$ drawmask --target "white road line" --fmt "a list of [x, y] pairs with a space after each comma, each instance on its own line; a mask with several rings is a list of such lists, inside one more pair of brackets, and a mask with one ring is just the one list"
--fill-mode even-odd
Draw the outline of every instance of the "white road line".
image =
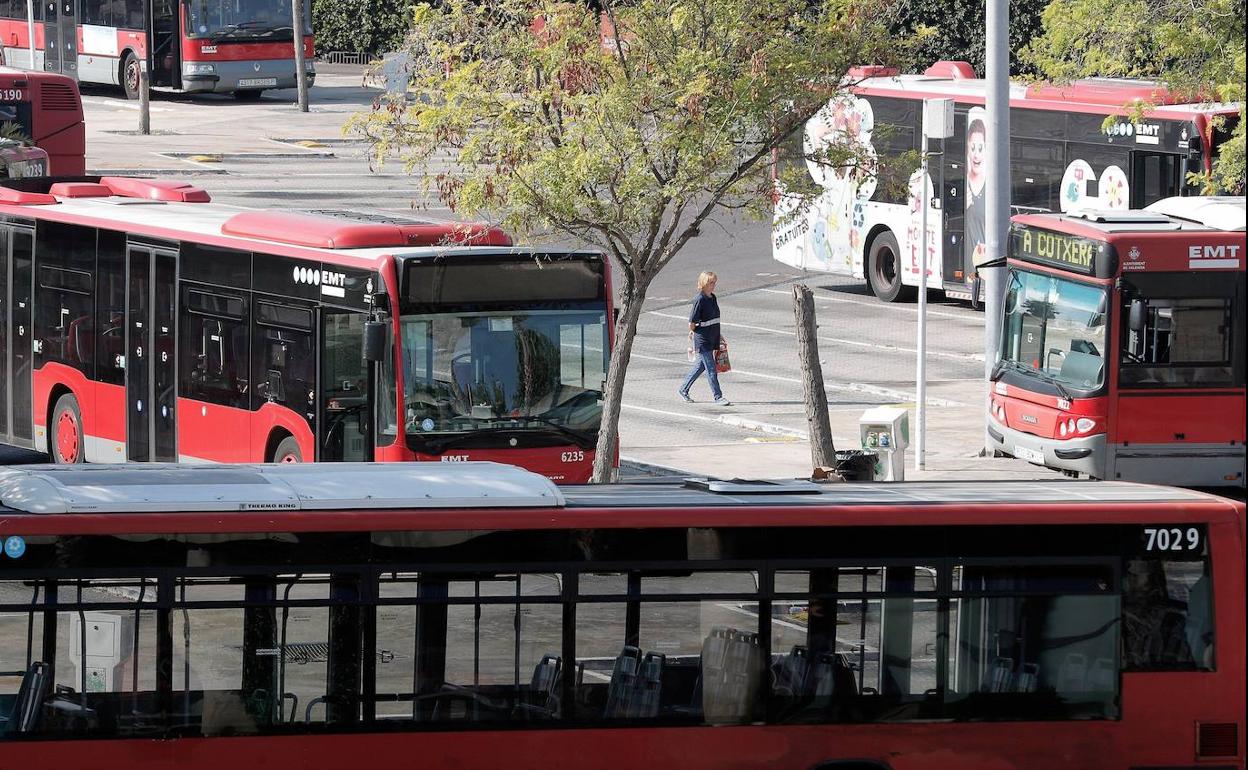
[[[830, 337], [819, 335], [819, 341], [849, 346], [917, 355], [917, 349], [881, 343]], [[983, 354], [972, 354], [954, 353], [928, 350], [928, 356], [964, 362], [982, 362], [984, 358]], [[796, 337], [796, 332], [760, 326], [721, 321], [721, 327], [729, 327], [746, 329], [790, 337]], [[667, 313], [660, 311], [647, 311], [649, 314], [679, 320], [687, 320], [687, 316]]]
[[[829, 296], [825, 293], [815, 293], [816, 302], [823, 301], [857, 305], [913, 313], [917, 315], [918, 309], [911, 307], [884, 303], [880, 301], [869, 301], [852, 299], [844, 297]], [[929, 307], [926, 312], [930, 316], [962, 320], [970, 320], [975, 317], [933, 310]], [[765, 288], [758, 290], [763, 292], [781, 294], [792, 296], [792, 291]]]
[[[871, 395], [889, 399], [899, 403], [915, 401], [916, 394], [866, 383], [824, 381], [825, 389]], [[802, 385], [801, 379], [744, 370], [734, 366], [732, 371], [742, 375]], [[688, 362], [683, 360], [653, 356], [633, 352], [630, 357], [641, 359], [688, 366]], [[967, 404], [954, 400], [929, 396], [927, 402], [929, 406], [940, 407], [961, 407]], [[977, 382], [979, 380], [967, 380]]]
[[[107, 99], [100, 97], [82, 97], [81, 100], [84, 104], [94, 104], [103, 106], [118, 107], [138, 111], [142, 107], [136, 102], [124, 101]], [[160, 107], [148, 105], [151, 112], [172, 112], [173, 108]]]

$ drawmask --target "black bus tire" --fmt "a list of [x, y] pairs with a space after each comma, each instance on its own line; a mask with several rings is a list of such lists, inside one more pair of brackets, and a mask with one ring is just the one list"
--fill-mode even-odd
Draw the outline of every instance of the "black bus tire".
[[85, 462], [85, 434], [82, 427], [81, 411], [73, 394], [66, 393], [59, 397], [52, 412], [52, 418], [48, 428], [48, 443], [49, 455], [55, 464], [77, 464]]
[[866, 270], [869, 287], [877, 298], [886, 302], [893, 302], [910, 299], [914, 295], [913, 287], [904, 286], [902, 282], [901, 269], [901, 256], [896, 237], [888, 230], [882, 232], [872, 240], [868, 254]]
[[236, 90], [233, 93], [235, 99], [239, 101], [258, 101], [261, 97], [263, 90]]
[[122, 61], [120, 72], [120, 81], [127, 99], [136, 100], [140, 98], [139, 67], [138, 59], [133, 52], [127, 52]]
[[277, 445], [269, 462], [274, 463], [299, 463], [303, 462], [301, 451], [297, 440], [292, 436], [286, 436]]

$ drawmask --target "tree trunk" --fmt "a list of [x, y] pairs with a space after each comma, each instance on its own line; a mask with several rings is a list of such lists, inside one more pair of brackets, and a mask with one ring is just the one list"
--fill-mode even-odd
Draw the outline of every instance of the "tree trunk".
[[816, 318], [812, 291], [805, 285], [798, 284], [793, 287], [799, 357], [802, 369], [804, 398], [814, 468], [824, 467], [833, 468], [837, 465], [835, 451], [830, 425], [826, 394], [818, 350]]
[[615, 337], [610, 356], [603, 402], [603, 409], [593, 468], [592, 483], [609, 483], [615, 480], [618, 474], [617, 462], [619, 423], [624, 383], [644, 299], [644, 290], [640, 296], [624, 297], [619, 320], [615, 327]]

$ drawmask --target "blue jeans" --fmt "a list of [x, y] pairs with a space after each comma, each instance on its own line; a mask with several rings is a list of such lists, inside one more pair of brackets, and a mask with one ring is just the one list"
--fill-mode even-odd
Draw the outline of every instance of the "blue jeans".
[[712, 396], [715, 400], [722, 398], [722, 393], [718, 380], [714, 357], [714, 351], [696, 351], [697, 359], [693, 368], [688, 375], [680, 390], [687, 395], [691, 387], [701, 374], [705, 371], [711, 388]]

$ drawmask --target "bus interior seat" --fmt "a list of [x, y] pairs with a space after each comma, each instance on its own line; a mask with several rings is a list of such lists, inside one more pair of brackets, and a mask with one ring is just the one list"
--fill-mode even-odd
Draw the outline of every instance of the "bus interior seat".
[[1023, 663], [1020, 671], [1015, 680], [1014, 691], [1022, 693], [1026, 693], [1035, 692], [1038, 686], [1039, 665], [1034, 663]]
[[25, 733], [33, 732], [41, 716], [44, 697], [50, 682], [49, 666], [40, 660], [31, 663], [23, 677], [12, 709], [5, 725], [5, 732]]
[[1097, 385], [1103, 377], [1104, 360], [1099, 356], [1077, 351], [1071, 349], [1062, 360], [1058, 378], [1067, 382], [1084, 385], [1089, 387]]
[[545, 654], [535, 667], [528, 690], [524, 695], [524, 699], [515, 706], [515, 715], [533, 718], [558, 718], [560, 705], [559, 688], [562, 681], [562, 661], [560, 656]]
[[1008, 657], [996, 657], [991, 662], [981, 682], [980, 691], [998, 693], [1011, 691], [1013, 687], [1013, 659]]
[[756, 699], [763, 659], [757, 634], [729, 628], [715, 627], [704, 642], [702, 665], [702, 711], [706, 721], [738, 721], [748, 716]]
[[1086, 681], [1087, 689], [1095, 691], [1112, 691], [1116, 690], [1115, 681], [1118, 674], [1118, 667], [1112, 658], [1098, 657], [1092, 665], [1087, 675]]
[[811, 685], [811, 693], [819, 705], [825, 707], [834, 700], [858, 694], [857, 682], [852, 669], [845, 655], [841, 653], [824, 652], [820, 654], [812, 672]]
[[661, 702], [663, 672], [666, 664], [666, 657], [663, 653], [647, 652], [642, 660], [636, 683], [629, 716], [643, 718], [654, 717], [659, 714]]
[[70, 322], [67, 332], [67, 349], [65, 358], [89, 366], [93, 363], [95, 335], [91, 316], [81, 316]]
[[620, 654], [616, 657], [608, 687], [607, 701], [604, 710], [604, 717], [625, 717], [630, 694], [634, 688], [641, 661], [641, 652], [637, 647], [629, 645], [624, 647]]
[[1085, 683], [1088, 673], [1088, 664], [1086, 656], [1078, 653], [1068, 653], [1059, 668], [1056, 687], [1059, 692], [1067, 692], [1082, 691], [1085, 687]]
[[802, 645], [795, 645], [787, 655], [782, 656], [775, 667], [774, 672], [773, 695], [795, 698], [805, 694], [811, 668], [807, 648]]

